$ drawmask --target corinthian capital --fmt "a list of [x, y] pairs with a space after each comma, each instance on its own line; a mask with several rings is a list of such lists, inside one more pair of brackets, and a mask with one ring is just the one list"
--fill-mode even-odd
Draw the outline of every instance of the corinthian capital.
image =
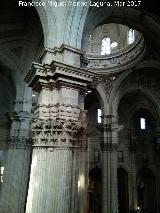
[[77, 121], [73, 121], [67, 120], [69, 121], [61, 120], [48, 120], [50, 119], [45, 120], [35, 119], [37, 120], [33, 120], [32, 127], [32, 132], [33, 136], [32, 138], [33, 146], [38, 147], [57, 147], [68, 148], [77, 147], [81, 146], [82, 142], [82, 138], [85, 131], [85, 127], [81, 122]]

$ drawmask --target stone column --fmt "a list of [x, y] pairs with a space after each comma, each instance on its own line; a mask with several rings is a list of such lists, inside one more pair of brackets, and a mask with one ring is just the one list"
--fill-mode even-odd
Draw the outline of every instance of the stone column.
[[3, 182], [1, 185], [1, 191], [0, 208], [2, 212], [13, 212], [20, 213], [25, 211], [26, 194], [28, 181], [31, 152], [30, 136], [30, 132], [31, 108], [31, 98], [32, 98], [30, 89], [26, 88], [24, 82], [17, 82], [17, 98], [16, 96], [14, 111], [6, 113], [6, 115], [11, 124], [10, 134], [8, 137], [6, 153], [6, 157], [4, 165], [4, 173]]
[[82, 137], [85, 129], [85, 126], [81, 115], [83, 111], [80, 106], [79, 101], [79, 95], [81, 90], [85, 90], [89, 79], [83, 71], [82, 75], [82, 70], [55, 62], [50, 65], [34, 65], [27, 75], [26, 80], [31, 87], [36, 91], [39, 92], [39, 97], [37, 105], [34, 112], [34, 118], [32, 122], [32, 130], [33, 138], [32, 136], [33, 149], [31, 169], [26, 209], [26, 213], [66, 213], [77, 212], [78, 178], [78, 170], [77, 155], [83, 143]]
[[78, 195], [79, 201], [79, 211], [77, 212], [82, 213], [86, 213], [87, 211], [87, 193], [88, 183], [87, 166], [87, 149], [88, 148], [84, 147], [80, 149], [79, 158], [79, 172], [78, 189], [78, 193], [79, 197]]
[[130, 176], [129, 181], [130, 181], [129, 184], [129, 207], [131, 212], [135, 212], [137, 211], [138, 203], [138, 198], [137, 185], [136, 168], [136, 144], [133, 140], [132, 131], [132, 129], [128, 129], [129, 146], [130, 162], [130, 171], [129, 178]]
[[130, 181], [131, 191], [130, 195], [131, 195], [130, 205], [130, 209], [134, 211], [136, 211], [138, 206], [137, 188], [136, 172], [135, 154], [135, 152], [136, 151], [132, 150], [130, 152], [130, 165], [131, 163], [130, 170], [130, 175], [131, 179]]
[[117, 213], [118, 211], [118, 201], [117, 172], [117, 147], [118, 143], [117, 132], [118, 128], [117, 125], [113, 124], [112, 118], [113, 117], [109, 115], [104, 118], [106, 121], [104, 125], [104, 136], [102, 144], [101, 142], [102, 154], [102, 212], [105, 213]]
[[[28, 195], [26, 212], [28, 213], [32, 212], [43, 213], [56, 212], [54, 213], [64, 212], [68, 213], [72, 212], [71, 208], [72, 194], [73, 189], [75, 190], [78, 185], [76, 181], [76, 173], [72, 170], [76, 168], [74, 160], [75, 160], [76, 149], [79, 147], [77, 135], [81, 132], [81, 126], [79, 122], [65, 121], [54, 121], [52, 120], [48, 122], [46, 121], [37, 121], [34, 123], [32, 128], [34, 132], [35, 136], [33, 139], [34, 143], [33, 148], [32, 161], [30, 179]], [[38, 136], [40, 130], [40, 135]]]

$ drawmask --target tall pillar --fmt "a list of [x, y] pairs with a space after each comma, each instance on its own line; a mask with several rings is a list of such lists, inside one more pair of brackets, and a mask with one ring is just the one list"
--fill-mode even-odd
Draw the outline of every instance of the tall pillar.
[[137, 210], [138, 204], [137, 189], [137, 185], [136, 168], [136, 145], [133, 140], [132, 131], [131, 129], [128, 130], [129, 140], [129, 148], [130, 154], [129, 152], [130, 156], [130, 180], [129, 187], [130, 185], [129, 192], [130, 197], [129, 195], [130, 200], [129, 205], [131, 213], [132, 212], [136, 212]]
[[113, 123], [112, 115], [108, 115], [103, 118], [106, 119], [104, 126], [104, 136], [102, 144], [101, 142], [102, 154], [102, 213], [117, 213], [118, 211], [118, 197], [117, 176], [117, 153], [118, 139], [117, 135], [118, 125]]
[[137, 184], [136, 169], [136, 161], [135, 163], [136, 159], [135, 159], [136, 157], [135, 150], [131, 149], [130, 152], [130, 164], [131, 162], [130, 169], [130, 178], [131, 176], [130, 185], [131, 189], [129, 190], [131, 190], [130, 197], [131, 197], [130, 204], [130, 209], [134, 212], [136, 212], [138, 207], [138, 203], [137, 188]]
[[[34, 139], [31, 170], [29, 188], [27, 202], [26, 213], [35, 212], [40, 213], [49, 212], [53, 212], [57, 213], [62, 212], [71, 213], [72, 190], [78, 188], [78, 182], [76, 182], [76, 173], [72, 170], [76, 167], [74, 162], [75, 158], [76, 151], [79, 147], [77, 135], [81, 131], [81, 127], [79, 122], [65, 121], [52, 121], [47, 122], [41, 121], [35, 123], [32, 131], [36, 131]], [[41, 130], [40, 134], [37, 138], [37, 136]]]
[[6, 156], [4, 164], [4, 169], [3, 182], [1, 186], [0, 212], [13, 212], [20, 213], [25, 211], [26, 194], [28, 181], [31, 152], [30, 135], [31, 106], [31, 89], [26, 88], [24, 82], [17, 82], [17, 94], [15, 102], [14, 111], [6, 113], [6, 115], [11, 124], [10, 134], [8, 138], [6, 150]]
[[88, 181], [87, 164], [88, 163], [87, 160], [87, 147], [83, 147], [80, 149], [79, 156], [79, 170], [78, 187], [78, 195], [79, 203], [78, 201], [79, 205], [78, 204], [79, 208], [78, 207], [79, 211], [77, 212], [82, 213], [86, 213], [87, 211], [87, 197]]
[[77, 155], [83, 143], [82, 139], [85, 128], [85, 126], [81, 117], [84, 112], [79, 103], [80, 90], [84, 91], [86, 89], [89, 79], [89, 75], [80, 69], [74, 68], [54, 61], [51, 65], [43, 65], [35, 64], [26, 76], [26, 81], [35, 91], [39, 92], [38, 104], [37, 105], [34, 112], [34, 117], [32, 123], [32, 136], [33, 149], [31, 169], [26, 209], [26, 213], [66, 213], [77, 212], [78, 180], [78, 166]]

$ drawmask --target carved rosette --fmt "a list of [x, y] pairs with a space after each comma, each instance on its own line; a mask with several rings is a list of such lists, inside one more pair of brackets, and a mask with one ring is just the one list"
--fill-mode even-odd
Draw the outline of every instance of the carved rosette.
[[84, 126], [80, 121], [76, 121], [66, 120], [67, 121], [61, 120], [53, 120], [49, 119], [45, 120], [35, 119], [32, 123], [32, 135], [33, 133], [32, 142], [34, 147], [65, 147], [80, 147], [82, 144], [82, 138], [85, 131], [85, 127]]

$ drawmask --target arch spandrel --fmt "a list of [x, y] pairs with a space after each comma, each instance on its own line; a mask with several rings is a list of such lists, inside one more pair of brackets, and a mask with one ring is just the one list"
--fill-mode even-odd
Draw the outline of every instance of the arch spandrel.
[[[144, 70], [144, 71], [148, 69], [154, 69], [147, 72], [151, 75], [155, 68], [155, 71], [157, 66], [158, 65], [153, 66], [153, 64], [151, 64], [148, 62], [147, 64], [142, 62], [140, 65], [137, 65], [137, 70], [136, 68], [133, 70], [129, 70], [120, 75], [111, 92], [111, 101], [113, 104], [113, 109], [114, 113], [117, 113], [118, 106], [120, 101], [125, 95], [137, 90], [138, 91], [140, 91], [154, 103], [152, 104], [156, 107], [156, 111], [159, 115], [160, 109], [160, 104], [157, 98], [158, 96], [157, 90], [154, 89], [154, 83], [156, 79], [150, 77], [150, 81], [147, 80], [147, 79], [143, 82], [142, 83], [142, 79], [140, 83], [141, 74], [140, 74], [142, 70], [138, 69], [141, 68]], [[158, 72], [159, 74], [158, 68], [156, 72], [158, 76]], [[148, 75], [147, 73], [143, 75], [144, 77]]]

